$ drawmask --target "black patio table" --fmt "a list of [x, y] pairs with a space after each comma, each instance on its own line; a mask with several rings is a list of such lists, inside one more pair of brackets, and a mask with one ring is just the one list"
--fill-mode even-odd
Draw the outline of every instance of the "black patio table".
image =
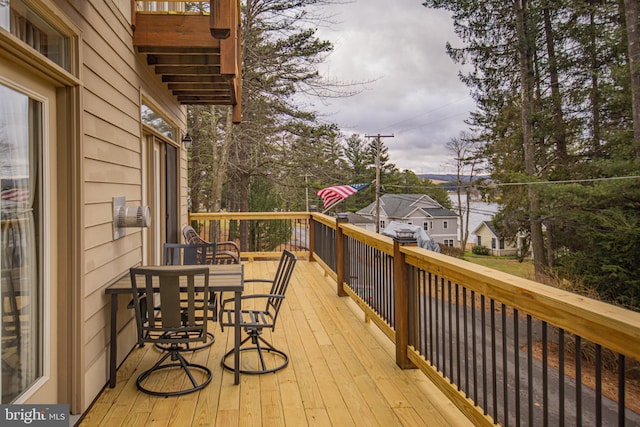
[[[209, 281], [209, 286], [210, 292], [224, 292], [222, 291], [234, 292], [234, 296], [236, 325], [240, 325], [241, 307], [241, 297], [244, 287], [244, 269], [242, 264], [231, 264], [229, 265], [209, 265], [210, 276]], [[109, 385], [112, 389], [116, 385], [117, 343], [117, 325], [118, 295], [131, 295], [132, 289], [129, 273], [127, 275], [106, 288], [105, 293], [111, 296], [110, 342], [109, 369]], [[241, 340], [241, 326], [234, 327], [234, 360], [235, 364], [234, 371], [234, 384], [239, 384], [239, 375], [240, 355], [238, 350]], [[141, 292], [145, 292], [143, 281], [138, 288]], [[174, 266], [158, 266], [157, 268], [168, 268], [166, 269], [177, 268]]]

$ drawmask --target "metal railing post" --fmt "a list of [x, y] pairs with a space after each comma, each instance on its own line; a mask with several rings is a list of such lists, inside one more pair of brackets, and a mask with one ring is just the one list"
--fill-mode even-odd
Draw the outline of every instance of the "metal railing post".
[[311, 213], [308, 220], [308, 231], [309, 261], [315, 260], [315, 223], [315, 219]]
[[344, 291], [345, 273], [345, 255], [346, 251], [345, 244], [345, 238], [343, 234], [342, 229], [340, 226], [341, 223], [347, 223], [348, 219], [346, 213], [338, 213], [336, 220], [336, 269], [337, 295], [343, 297], [349, 295]]

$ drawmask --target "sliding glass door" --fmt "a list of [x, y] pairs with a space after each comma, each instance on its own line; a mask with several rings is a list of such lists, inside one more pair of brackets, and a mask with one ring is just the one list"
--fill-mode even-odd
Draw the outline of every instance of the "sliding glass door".
[[2, 319], [0, 331], [1, 375], [0, 390], [3, 404], [12, 402], [43, 375], [43, 286], [42, 249], [46, 244], [41, 218], [43, 218], [42, 185], [43, 105], [26, 94], [0, 84], [0, 176], [1, 192], [0, 202], [1, 224], [0, 254], [1, 274], [1, 309]]

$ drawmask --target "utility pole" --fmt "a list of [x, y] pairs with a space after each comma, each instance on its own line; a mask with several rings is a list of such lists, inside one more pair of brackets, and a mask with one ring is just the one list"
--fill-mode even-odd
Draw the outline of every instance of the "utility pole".
[[309, 212], [309, 195], [308, 180], [308, 176], [309, 176], [306, 172], [304, 176], [305, 181], [306, 199], [306, 212]]
[[381, 138], [392, 138], [395, 136], [393, 134], [389, 135], [382, 135], [378, 133], [377, 135], [365, 135], [365, 138], [376, 138], [377, 143], [376, 144], [376, 188], [375, 192], [376, 196], [376, 233], [380, 233], [380, 158]]

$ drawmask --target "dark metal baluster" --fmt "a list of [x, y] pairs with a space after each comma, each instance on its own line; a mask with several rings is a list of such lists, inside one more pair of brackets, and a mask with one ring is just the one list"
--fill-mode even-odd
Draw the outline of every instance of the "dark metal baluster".
[[468, 318], [467, 314], [468, 310], [467, 303], [467, 290], [464, 286], [462, 289], [463, 295], [463, 325], [464, 337], [463, 346], [464, 350], [465, 372], [465, 395], [468, 397], [470, 393], [469, 375], [468, 340]]
[[491, 317], [490, 315], [491, 323], [491, 346], [492, 380], [492, 388], [493, 418], [497, 423], [498, 417], [498, 407], [497, 403], [498, 399], [497, 384], [497, 374], [496, 337], [496, 331], [495, 308], [495, 300], [491, 297], [490, 302]]
[[[394, 313], [393, 304], [393, 275], [394, 273], [393, 260], [392, 256], [384, 255], [386, 260], [387, 265], [386, 286], [388, 290], [387, 295], [388, 293], [387, 302], [388, 310], [390, 313]], [[410, 267], [406, 266], [405, 269]]]
[[429, 360], [432, 365], [434, 364], [434, 345], [433, 340], [434, 336], [433, 325], [433, 308], [434, 302], [433, 287], [433, 283], [434, 279], [430, 271], [428, 274], [429, 281], [428, 285], [429, 301], [429, 308], [428, 312], [429, 322]]
[[534, 426], [534, 407], [533, 374], [533, 345], [532, 322], [532, 316], [527, 314], [527, 369], [528, 391], [528, 403], [529, 421], [528, 425], [531, 427]]
[[542, 346], [543, 356], [542, 365], [543, 373], [542, 377], [543, 387], [543, 423], [545, 427], [548, 426], [548, 387], [548, 358], [547, 323], [542, 321]]
[[439, 309], [439, 284], [440, 278], [436, 274], [435, 279], [434, 289], [435, 295], [435, 299], [434, 304], [435, 310], [434, 314], [435, 322], [434, 329], [435, 327], [435, 335], [434, 339], [435, 343], [435, 358], [434, 362], [436, 366], [440, 370], [441, 366], [440, 361], [440, 340]]
[[577, 335], [575, 337], [575, 357], [576, 379], [576, 423], [578, 426], [582, 425], [582, 362], [581, 337]]
[[515, 388], [515, 407], [516, 415], [515, 413], [516, 427], [518, 427], [521, 425], [521, 415], [520, 392], [521, 394], [520, 385], [520, 370], [519, 357], [520, 353], [519, 338], [519, 311], [516, 309], [513, 310], [514, 331], [513, 335], [514, 341], [514, 366]]
[[456, 350], [456, 362], [457, 378], [456, 382], [458, 391], [462, 390], [461, 389], [461, 369], [460, 346], [461, 342], [460, 329], [460, 315], [459, 310], [460, 306], [459, 295], [459, 286], [457, 282], [455, 285], [455, 308], [456, 313], [455, 317], [456, 321], [456, 332], [455, 336]]
[[481, 327], [482, 349], [482, 361], [483, 383], [483, 410], [485, 415], [487, 415], [488, 400], [487, 391], [487, 366], [486, 335], [486, 319], [485, 300], [485, 296], [481, 294]]
[[440, 317], [439, 321], [440, 327], [440, 332], [442, 335], [442, 350], [441, 354], [440, 363], [442, 368], [441, 371], [446, 378], [447, 366], [447, 339], [445, 327], [446, 324], [445, 319], [445, 311], [444, 307], [445, 303], [444, 288], [444, 277], [440, 277]]
[[620, 427], [625, 427], [625, 408], [626, 404], [625, 389], [625, 356], [619, 353], [618, 358], [618, 423]]
[[595, 359], [596, 379], [595, 377], [596, 385], [596, 427], [602, 427], [602, 348], [600, 344], [596, 344], [595, 349]]
[[408, 280], [407, 278], [408, 298], [408, 318], [410, 319], [407, 326], [408, 328], [408, 346], [412, 346], [419, 350], [419, 346], [415, 342], [415, 337], [417, 325], [419, 324], [415, 315], [415, 295], [417, 295], [414, 291], [414, 269], [416, 268], [408, 265], [407, 264], [406, 269]]
[[427, 326], [429, 322], [427, 318], [428, 313], [427, 312], [427, 276], [424, 270], [419, 270], [420, 276], [420, 293], [422, 301], [420, 308], [419, 306], [420, 313], [420, 317], [423, 319], [420, 323], [420, 336], [417, 338], [420, 339], [420, 346], [422, 355], [427, 359], [427, 341], [429, 337], [427, 335]]
[[453, 384], [453, 333], [453, 322], [452, 291], [452, 286], [451, 281], [447, 281], [448, 305], [448, 322], [449, 352], [449, 379]]
[[559, 382], [559, 423], [562, 424], [564, 423], [565, 415], [565, 364], [564, 353], [565, 349], [564, 336], [564, 329], [560, 328], [558, 332], [558, 360]]
[[[502, 304], [502, 347], [503, 379], [503, 389], [504, 411], [503, 410], [504, 418], [504, 426], [507, 427], [509, 426], [509, 407], [508, 402], [509, 398], [508, 387], [508, 372], [507, 337], [507, 308], [505, 304]], [[517, 346], [515, 350], [517, 354]]]
[[477, 403], [478, 402], [477, 373], [478, 375], [477, 362], [477, 345], [476, 326], [475, 291], [471, 290], [471, 298], [472, 336], [472, 343], [473, 349], [472, 353], [473, 367], [472, 374], [473, 372], [473, 401]]

